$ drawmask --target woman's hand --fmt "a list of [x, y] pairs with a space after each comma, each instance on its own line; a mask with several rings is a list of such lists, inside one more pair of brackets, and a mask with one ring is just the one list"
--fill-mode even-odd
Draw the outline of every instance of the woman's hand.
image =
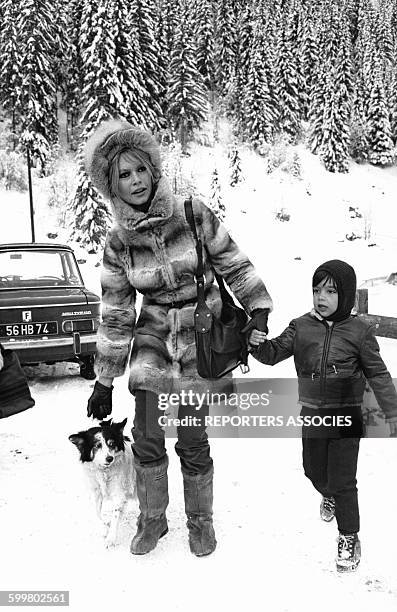
[[251, 318], [247, 325], [242, 329], [242, 333], [248, 333], [254, 329], [259, 330], [268, 334], [269, 332], [268, 327], [268, 323], [269, 309], [255, 309], [251, 314]]
[[254, 347], [256, 347], [267, 339], [267, 335], [265, 332], [257, 330], [258, 329], [253, 329], [253, 330], [250, 335], [249, 340], [249, 344]]
[[[88, 401], [87, 408], [87, 416], [100, 420], [104, 419], [112, 413], [112, 394], [113, 386], [107, 386], [98, 381], [94, 384], [94, 390]], [[112, 379], [104, 379], [108, 381]]]

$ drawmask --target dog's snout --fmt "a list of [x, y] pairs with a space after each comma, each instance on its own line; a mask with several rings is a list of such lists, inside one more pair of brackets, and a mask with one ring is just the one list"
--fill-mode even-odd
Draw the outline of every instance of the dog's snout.
[[106, 463], [110, 464], [111, 463], [113, 462], [114, 458], [111, 456], [107, 456], [106, 459]]

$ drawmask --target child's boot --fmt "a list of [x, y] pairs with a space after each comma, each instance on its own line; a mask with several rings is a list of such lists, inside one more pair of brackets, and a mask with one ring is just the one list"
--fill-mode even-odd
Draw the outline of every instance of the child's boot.
[[357, 567], [360, 561], [361, 553], [361, 545], [357, 533], [349, 534], [345, 535], [340, 533], [338, 539], [338, 553], [336, 561], [337, 572], [345, 572], [354, 571]]
[[334, 518], [335, 514], [335, 501], [333, 497], [323, 497], [321, 502], [320, 509], [320, 516], [322, 520], [326, 522], [330, 522]]

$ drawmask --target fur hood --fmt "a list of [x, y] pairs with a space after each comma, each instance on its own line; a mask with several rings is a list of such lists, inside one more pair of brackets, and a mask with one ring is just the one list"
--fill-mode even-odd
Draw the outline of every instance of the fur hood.
[[157, 175], [156, 178], [159, 179], [161, 175], [161, 162], [159, 148], [157, 142], [151, 133], [133, 125], [126, 121], [112, 119], [107, 121], [102, 122], [87, 141], [84, 153], [84, 159], [86, 171], [95, 187], [108, 199], [111, 197], [108, 184], [109, 166], [109, 161], [117, 151], [125, 147], [129, 147], [138, 149], [144, 152], [148, 155]]

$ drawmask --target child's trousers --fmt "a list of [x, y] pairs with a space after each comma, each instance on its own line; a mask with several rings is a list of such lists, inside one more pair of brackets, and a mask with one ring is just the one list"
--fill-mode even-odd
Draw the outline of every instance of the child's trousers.
[[339, 532], [343, 534], [349, 534], [358, 532], [360, 527], [356, 473], [360, 438], [315, 438], [305, 437], [305, 432], [303, 432], [302, 442], [303, 446], [303, 464], [305, 475], [309, 478], [316, 489], [325, 497], [335, 497], [335, 514]]

